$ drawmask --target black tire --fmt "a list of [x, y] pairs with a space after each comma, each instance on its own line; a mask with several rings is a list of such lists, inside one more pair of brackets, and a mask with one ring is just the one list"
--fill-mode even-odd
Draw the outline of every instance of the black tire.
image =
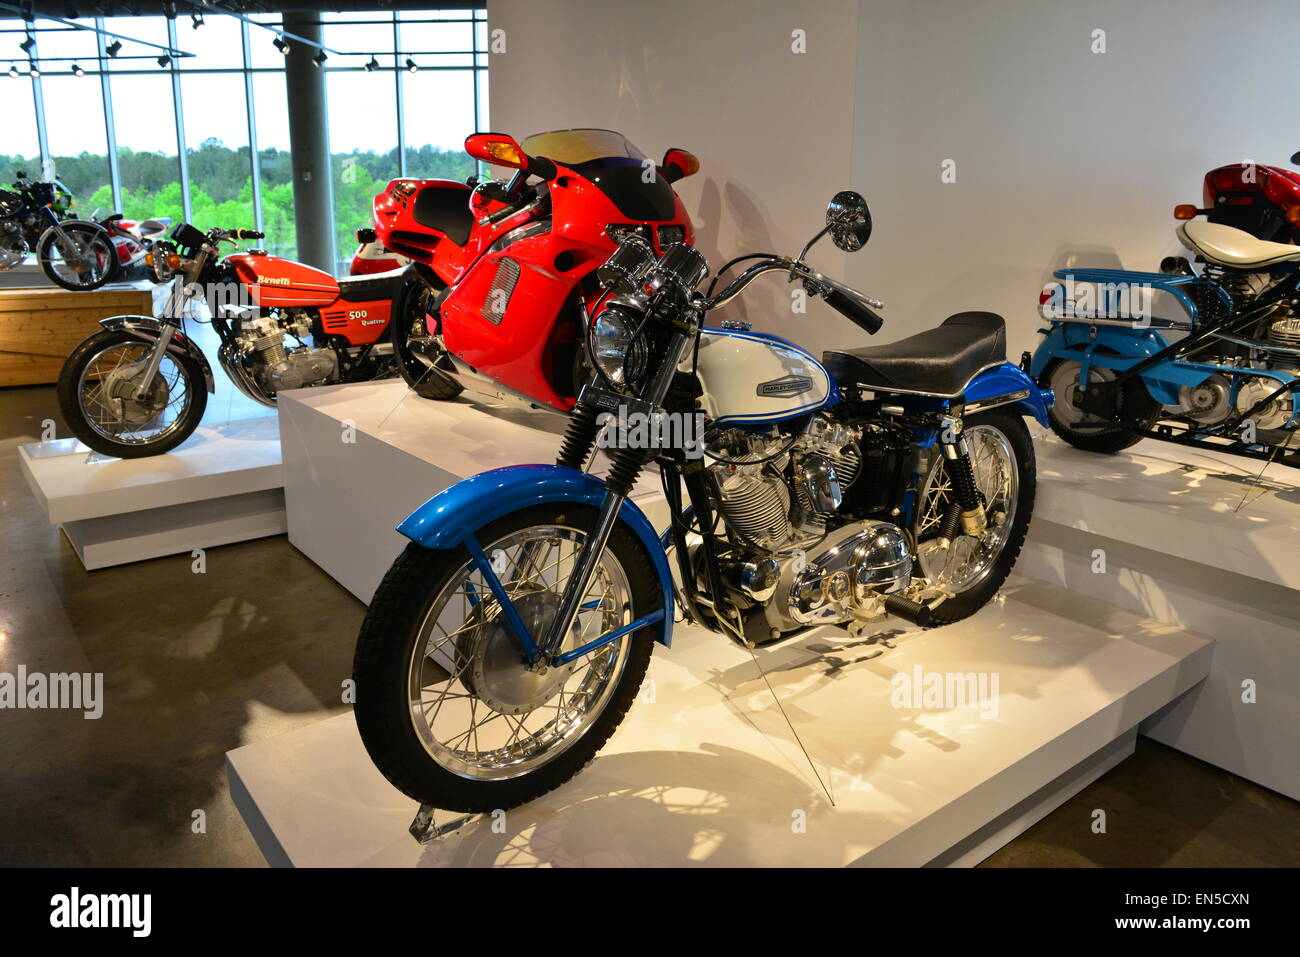
[[67, 278], [55, 270], [53, 257], [59, 237], [57, 230], [52, 226], [42, 234], [38, 241], [36, 253], [43, 273], [55, 284], [71, 291], [88, 291], [96, 289], [113, 280], [120, 270], [115, 248], [107, 231], [97, 223], [79, 222], [63, 222], [59, 227], [67, 235], [84, 237], [85, 244], [102, 254], [107, 253], [107, 264], [102, 273], [96, 277], [82, 281]]
[[[643, 628], [622, 640], [631, 642], [623, 669], [603, 710], [572, 745], [528, 774], [501, 780], [475, 780], [442, 768], [421, 742], [409, 714], [408, 670], [423, 621], [436, 597], [469, 558], [463, 547], [439, 552], [411, 543], [396, 560], [377, 589], [361, 629], [354, 660], [355, 717], [364, 744], [376, 766], [394, 786], [419, 803], [464, 813], [482, 813], [511, 808], [535, 799], [571, 779], [595, 757], [625, 717], [645, 676], [655, 639], [652, 627]], [[640, 541], [626, 526], [619, 524], [607, 544], [625, 571], [631, 592], [635, 619], [660, 607], [661, 598], [653, 567]], [[500, 518], [479, 531], [478, 537], [485, 545], [525, 528], [557, 524], [586, 529], [594, 527], [597, 510], [591, 506], [551, 503], [533, 506]]]
[[[434, 292], [422, 278], [412, 272], [393, 301], [390, 325], [391, 340], [399, 371], [409, 388], [424, 398], [446, 401], [456, 398], [463, 390], [462, 385], [439, 369], [430, 367], [414, 356], [408, 346], [408, 339], [417, 320], [427, 322], [429, 301]], [[434, 334], [433, 330], [425, 330], [429, 335]]]
[[[934, 612], [930, 621], [930, 626], [940, 626], [954, 623], [972, 615], [990, 601], [1001, 587], [1014, 567], [1024, 543], [1032, 514], [1036, 493], [1036, 467], [1032, 439], [1022, 417], [1004, 407], [968, 416], [963, 427], [968, 431], [977, 426], [984, 426], [995, 429], [1005, 437], [1014, 455], [1018, 478], [1015, 510], [1006, 542], [988, 571], [980, 581], [968, 590], [959, 592], [942, 602]], [[917, 533], [920, 517], [919, 512], [924, 503], [918, 502], [918, 520], [914, 523], [913, 534]], [[938, 457], [932, 468], [943, 469], [942, 457]]]
[[58, 380], [57, 397], [64, 420], [73, 433], [83, 444], [104, 455], [125, 459], [146, 457], [165, 453], [181, 444], [191, 435], [202, 419], [206, 407], [207, 393], [205, 376], [199, 363], [190, 356], [169, 352], [167, 356], [176, 362], [187, 381], [191, 401], [175, 426], [155, 442], [133, 443], [117, 442], [92, 427], [86, 420], [78, 390], [83, 372], [96, 355], [105, 349], [122, 344], [149, 345], [144, 341], [126, 331], [101, 331], [89, 337], [77, 346], [65, 361]]
[[[1081, 428], [1064, 420], [1062, 416], [1065, 411], [1064, 403], [1070, 403], [1069, 392], [1058, 390], [1053, 404], [1049, 411], [1049, 420], [1053, 432], [1064, 441], [1077, 449], [1102, 454], [1113, 454], [1137, 444], [1144, 437], [1118, 425], [1102, 423]], [[1120, 393], [1121, 408], [1117, 413], [1135, 410], [1137, 419], [1148, 429], [1158, 420], [1160, 408], [1139, 378], [1135, 377], [1126, 383]], [[1078, 363], [1071, 360], [1056, 359], [1050, 363], [1041, 376], [1040, 385], [1049, 388], [1056, 374], [1071, 365], [1076, 366], [1076, 380]]]

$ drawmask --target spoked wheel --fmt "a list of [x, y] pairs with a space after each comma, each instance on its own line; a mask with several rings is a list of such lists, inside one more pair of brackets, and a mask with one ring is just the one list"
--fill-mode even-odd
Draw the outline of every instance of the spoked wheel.
[[938, 606], [932, 619], [935, 624], [949, 624], [973, 614], [993, 597], [1010, 573], [1023, 544], [1034, 505], [1036, 478], [1032, 441], [1021, 417], [1005, 410], [997, 409], [968, 417], [964, 430], [977, 488], [984, 497], [987, 525], [980, 537], [960, 534], [944, 547], [938, 533], [953, 496], [943, 457], [937, 454], [921, 486], [914, 528], [920, 571], [930, 583], [949, 591], [952, 595]]
[[117, 264], [115, 248], [107, 231], [94, 223], [65, 223], [45, 230], [38, 242], [37, 253], [42, 270], [51, 281], [64, 288], [74, 291], [86, 291], [98, 288], [112, 278]]
[[[434, 337], [438, 334], [435, 292], [420, 277], [412, 275], [399, 291], [392, 308], [391, 335], [399, 370], [408, 387], [424, 398], [451, 400], [463, 391], [463, 386], [449, 375], [450, 362], [441, 352], [441, 348]], [[431, 361], [426, 363], [417, 352]]]
[[143, 457], [167, 452], [189, 437], [203, 417], [207, 396], [203, 372], [194, 359], [166, 352], [152, 383], [144, 395], [139, 392], [154, 344], [123, 331], [106, 331], [95, 334], [80, 344], [66, 360], [58, 382], [58, 397], [63, 416], [77, 438], [97, 452], [121, 458]]
[[[362, 628], [354, 663], [357, 725], [371, 758], [393, 784], [415, 800], [449, 810], [483, 812], [514, 807], [550, 791], [578, 773], [598, 752], [625, 716], [644, 677], [652, 650], [653, 630], [645, 627], [566, 664], [530, 670], [506, 622], [501, 606], [463, 548], [437, 552], [412, 543], [396, 561], [377, 590]], [[529, 634], [539, 641], [556, 613], [575, 560], [598, 511], [588, 506], [545, 504], [509, 515], [480, 530], [477, 536]], [[573, 649], [655, 610], [660, 601], [654, 572], [640, 541], [622, 526], [611, 537], [562, 651]]]
[[[1083, 411], [1076, 404], [1080, 388], [1081, 365], [1078, 361], [1057, 359], [1052, 363], [1043, 376], [1056, 397], [1049, 411], [1051, 427], [1058, 436], [1071, 445], [1082, 450], [1101, 453], [1115, 453], [1136, 444], [1143, 437], [1121, 427], [1114, 422]], [[1133, 414], [1148, 429], [1158, 419], [1159, 407], [1136, 376], [1125, 384], [1118, 395], [1121, 407], [1116, 414]], [[1115, 370], [1091, 364], [1088, 377], [1090, 383], [1109, 382], [1115, 378]]]

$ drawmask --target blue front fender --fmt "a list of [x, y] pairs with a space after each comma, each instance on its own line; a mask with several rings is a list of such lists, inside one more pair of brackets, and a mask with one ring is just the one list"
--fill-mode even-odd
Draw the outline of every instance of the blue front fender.
[[973, 378], [963, 391], [964, 402], [972, 402], [1027, 390], [1029, 395], [1012, 406], [1023, 414], [1031, 415], [1044, 427], [1049, 426], [1048, 409], [1053, 399], [1051, 392], [1042, 390], [1023, 370], [1009, 362], [980, 373]]
[[[397, 531], [422, 546], [432, 549], [451, 549], [472, 539], [481, 528], [505, 515], [538, 504], [557, 502], [574, 502], [600, 507], [607, 492], [601, 479], [573, 469], [549, 465], [517, 465], [484, 472], [461, 481], [432, 497], [397, 526]], [[656, 625], [657, 639], [667, 647], [671, 640], [674, 600], [672, 578], [666, 557], [653, 526], [637, 506], [629, 499], [622, 506], [618, 517], [643, 543], [657, 576], [664, 614]]]

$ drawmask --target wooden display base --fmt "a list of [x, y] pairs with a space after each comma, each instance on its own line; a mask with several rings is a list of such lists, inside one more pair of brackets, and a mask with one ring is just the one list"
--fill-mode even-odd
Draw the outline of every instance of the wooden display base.
[[95, 331], [98, 320], [120, 314], [152, 315], [152, 287], [146, 283], [113, 285], [87, 292], [74, 292], [55, 287], [0, 289], [0, 386], [46, 384], [56, 382], [65, 359], [80, 341]]

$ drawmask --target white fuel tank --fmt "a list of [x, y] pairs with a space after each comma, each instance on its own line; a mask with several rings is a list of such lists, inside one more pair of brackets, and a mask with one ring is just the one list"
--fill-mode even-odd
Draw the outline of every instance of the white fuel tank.
[[[833, 393], [832, 380], [825, 368], [811, 355], [779, 337], [754, 332], [706, 328], [701, 334], [697, 372], [703, 389], [703, 409], [717, 424], [758, 425], [796, 417], [827, 405]], [[681, 367], [687, 371], [692, 367], [689, 352]]]

